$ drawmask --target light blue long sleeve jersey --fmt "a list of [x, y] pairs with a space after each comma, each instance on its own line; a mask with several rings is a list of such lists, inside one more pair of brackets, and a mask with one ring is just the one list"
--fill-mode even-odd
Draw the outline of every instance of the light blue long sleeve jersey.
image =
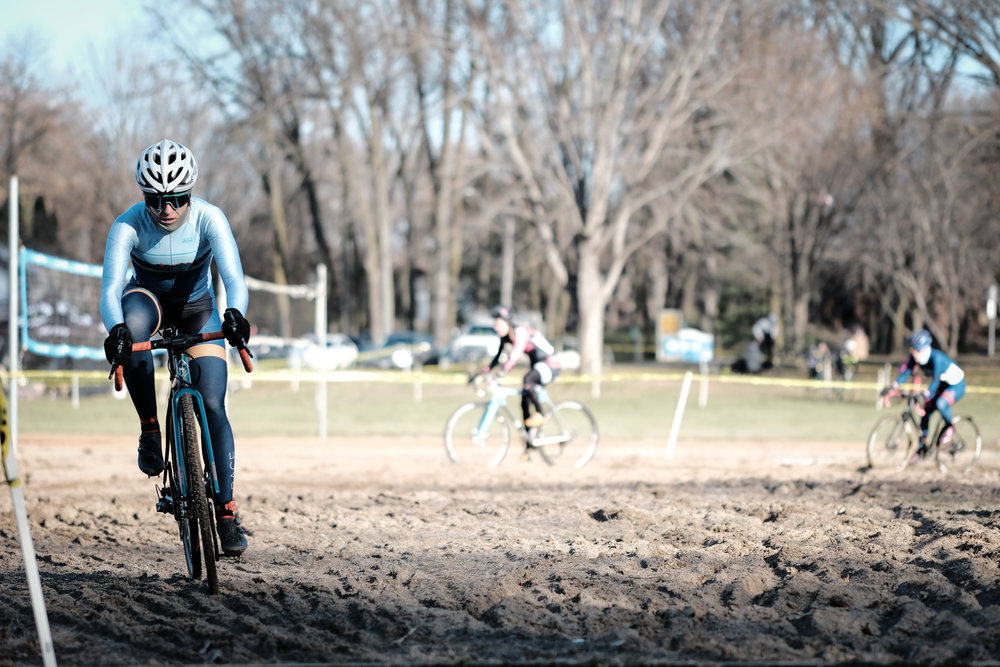
[[175, 231], [167, 231], [151, 218], [144, 203], [136, 203], [115, 220], [109, 233], [104, 257], [100, 311], [104, 325], [109, 330], [124, 320], [121, 302], [129, 264], [133, 267], [134, 275], [130, 283], [148, 290], [164, 303], [179, 304], [191, 302], [203, 297], [207, 293], [214, 295], [211, 278], [211, 262], [214, 257], [226, 291], [227, 305], [245, 314], [248, 302], [248, 295], [238, 249], [227, 218], [219, 208], [201, 199], [192, 197], [187, 220]]

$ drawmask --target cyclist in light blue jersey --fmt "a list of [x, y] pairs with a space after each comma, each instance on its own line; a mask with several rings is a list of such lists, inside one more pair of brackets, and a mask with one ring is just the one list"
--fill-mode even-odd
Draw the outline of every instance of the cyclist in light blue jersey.
[[[227, 218], [219, 208], [191, 195], [199, 171], [192, 152], [181, 144], [165, 139], [145, 149], [138, 160], [135, 176], [144, 198], [119, 216], [109, 230], [103, 265], [101, 316], [109, 334], [104, 344], [108, 362], [123, 366], [125, 382], [140, 421], [138, 467], [149, 476], [160, 475], [164, 467], [161, 430], [157, 415], [152, 352], [131, 352], [132, 343], [146, 341], [167, 323], [176, 324], [182, 333], [224, 332], [231, 345], [244, 344], [250, 338], [250, 325], [244, 316], [249, 299], [239, 253]], [[230, 556], [240, 555], [248, 545], [235, 514], [234, 486], [235, 452], [233, 433], [224, 405], [228, 374], [225, 346], [222, 340], [200, 344], [187, 351], [192, 358], [191, 375], [204, 400], [220, 485], [216, 514], [223, 551]], [[210, 275], [213, 258], [225, 286], [231, 318], [224, 325], [216, 304]], [[133, 277], [126, 277], [131, 264]]]
[[911, 458], [910, 465], [915, 464], [926, 455], [928, 448], [926, 442], [930, 419], [935, 409], [940, 413], [946, 427], [941, 436], [940, 445], [950, 443], [954, 433], [953, 422], [953, 406], [965, 393], [966, 383], [963, 369], [952, 359], [942, 351], [932, 347], [932, 335], [922, 328], [909, 338], [910, 355], [900, 367], [900, 372], [890, 388], [883, 389], [883, 394], [896, 391], [919, 366], [925, 378], [929, 378], [929, 384], [923, 392], [925, 400], [920, 426], [921, 432], [918, 449]]

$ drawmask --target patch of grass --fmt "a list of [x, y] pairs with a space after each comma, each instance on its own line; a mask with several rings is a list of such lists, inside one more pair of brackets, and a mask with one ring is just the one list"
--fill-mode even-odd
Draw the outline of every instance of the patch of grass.
[[[685, 440], [794, 440], [857, 442], [860, 449], [876, 419], [884, 413], [875, 409], [875, 389], [864, 381], [837, 398], [811, 386], [758, 385], [740, 381], [721, 382], [718, 376], [710, 380], [705, 394], [697, 375], [690, 390], [679, 433]], [[370, 435], [411, 436], [440, 436], [449, 415], [461, 403], [475, 398], [474, 392], [457, 375], [427, 374], [424, 382], [414, 382], [417, 376], [388, 372], [374, 380], [329, 383], [327, 387], [328, 433], [333, 436]], [[667, 441], [674, 419], [682, 384], [677, 373], [616, 371], [615, 375], [601, 383], [596, 396], [593, 385], [568, 373], [550, 388], [554, 400], [575, 399], [587, 405], [596, 417], [603, 440]], [[236, 435], [310, 436], [318, 433], [317, 391], [313, 383], [301, 382], [296, 392], [288, 381], [261, 381], [259, 375], [249, 388], [237, 388], [230, 392], [229, 408]], [[136, 431], [136, 421], [131, 401], [112, 398], [109, 390], [99, 389], [84, 394], [77, 410], [65, 396], [22, 397], [19, 402], [19, 428], [22, 432], [131, 434]], [[1000, 395], [969, 392], [956, 411], [974, 415], [982, 430], [987, 448], [995, 448], [1000, 431]]]

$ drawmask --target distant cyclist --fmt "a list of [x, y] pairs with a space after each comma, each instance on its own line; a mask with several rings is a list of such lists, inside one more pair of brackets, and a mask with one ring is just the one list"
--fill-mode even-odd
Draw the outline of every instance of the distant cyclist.
[[[530, 368], [523, 378], [523, 388], [521, 402], [523, 423], [528, 427], [537, 427], [544, 423], [545, 419], [541, 412], [541, 406], [537, 394], [537, 388], [548, 384], [556, 378], [560, 369], [553, 345], [537, 330], [528, 326], [513, 323], [514, 311], [510, 306], [498, 305], [491, 310], [490, 315], [494, 321], [493, 328], [500, 337], [500, 345], [496, 354], [483, 372], [488, 372], [500, 364], [504, 375], [513, 368], [522, 355], [527, 355]], [[506, 350], [507, 358], [501, 365], [500, 360]]]
[[[101, 315], [109, 334], [104, 345], [108, 362], [123, 367], [125, 382], [140, 421], [138, 466], [145, 475], [156, 476], [164, 469], [151, 351], [131, 353], [132, 342], [144, 342], [168, 323], [177, 325], [182, 333], [223, 332], [232, 346], [250, 339], [250, 326], [243, 314], [249, 301], [239, 252], [226, 216], [218, 207], [191, 195], [199, 172], [192, 151], [178, 143], [164, 139], [141, 152], [134, 174], [144, 199], [119, 215], [109, 230], [103, 265]], [[197, 345], [189, 349], [192, 378], [204, 400], [220, 486], [215, 508], [220, 540], [225, 555], [238, 556], [248, 545], [235, 515], [234, 485], [235, 451], [233, 432], [224, 407], [228, 370], [224, 343], [220, 340]], [[225, 286], [229, 305], [225, 325], [219, 315], [212, 286], [211, 268], [213, 258]], [[129, 279], [127, 274], [130, 264], [134, 273]]]
[[929, 379], [929, 384], [923, 392], [925, 401], [920, 425], [921, 431], [918, 448], [911, 458], [910, 465], [915, 464], [927, 454], [928, 449], [926, 441], [931, 416], [935, 409], [940, 413], [945, 425], [940, 441], [942, 445], [950, 442], [954, 434], [952, 408], [964, 395], [966, 388], [964, 371], [955, 361], [942, 351], [932, 347], [932, 337], [928, 331], [921, 329], [911, 335], [909, 341], [910, 355], [900, 367], [900, 373], [890, 388], [883, 389], [883, 395], [893, 392], [898, 393], [899, 386], [907, 380], [915, 369], [919, 366], [924, 376]]
[[764, 358], [762, 369], [768, 369], [773, 367], [776, 342], [779, 331], [779, 322], [777, 314], [772, 312], [767, 317], [762, 317], [755, 322], [752, 327], [752, 334], [754, 339], [757, 343]]

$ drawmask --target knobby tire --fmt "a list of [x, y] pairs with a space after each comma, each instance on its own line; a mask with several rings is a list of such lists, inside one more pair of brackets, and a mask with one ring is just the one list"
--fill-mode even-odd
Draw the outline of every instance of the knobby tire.
[[191, 395], [185, 395], [180, 398], [180, 409], [182, 414], [183, 448], [186, 466], [192, 542], [192, 556], [197, 563], [204, 562], [206, 579], [210, 594], [219, 593], [219, 586], [215, 556], [215, 545], [213, 529], [213, 509], [209, 505], [206, 493], [206, 480], [202, 460], [201, 440], [198, 429]]
[[866, 450], [867, 463], [869, 468], [890, 468], [898, 469], [905, 466], [912, 452], [916, 450], [918, 439], [918, 428], [907, 420], [897, 414], [885, 416], [878, 420], [869, 435]]
[[[982, 438], [978, 427], [973, 419], [967, 416], [956, 416], [953, 420], [954, 434], [951, 442], [937, 447], [936, 458], [939, 469], [943, 472], [950, 472], [961, 475], [969, 472], [975, 465], [980, 458], [982, 447]], [[936, 437], [940, 438], [943, 428], [943, 423]]]
[[173, 506], [173, 513], [178, 525], [179, 535], [184, 552], [189, 578], [194, 579], [200, 579], [202, 575], [202, 569], [197, 531], [192, 536], [192, 526], [187, 509], [188, 502], [184, 500], [182, 490], [185, 485], [182, 481], [179, 463], [182, 453], [179, 457], [175, 448], [172, 411], [168, 411], [167, 415], [166, 430], [167, 437], [165, 450], [167, 474], [166, 486], [169, 490]]

